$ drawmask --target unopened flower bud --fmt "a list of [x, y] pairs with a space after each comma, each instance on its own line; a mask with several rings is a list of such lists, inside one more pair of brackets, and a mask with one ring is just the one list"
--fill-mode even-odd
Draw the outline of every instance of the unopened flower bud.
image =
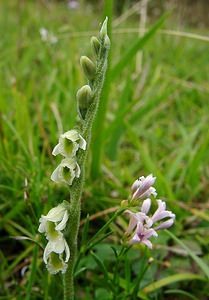
[[175, 216], [172, 217], [172, 218], [162, 223], [158, 226], [155, 228], [155, 230], [166, 229], [170, 228], [174, 223], [175, 219]]
[[132, 190], [132, 199], [145, 199], [146, 197], [150, 197], [151, 193], [155, 198], [157, 194], [155, 188], [152, 187], [156, 179], [156, 178], [151, 175], [153, 174], [151, 174], [145, 178], [144, 176], [141, 177], [134, 182], [131, 188]]
[[84, 85], [83, 87], [79, 89], [76, 95], [78, 103], [78, 110], [82, 118], [84, 119], [88, 109], [92, 101], [92, 91], [89, 85]]
[[120, 205], [122, 206], [120, 207], [127, 207], [128, 205], [128, 200], [122, 200]]
[[111, 45], [110, 40], [108, 36], [109, 35], [106, 35], [104, 41], [104, 46], [106, 49], [110, 49], [110, 43]]
[[93, 62], [86, 56], [82, 56], [80, 59], [80, 63], [84, 73], [89, 80], [95, 79], [94, 78], [96, 74], [96, 68]]
[[94, 36], [92, 37], [90, 43], [91, 41], [91, 46], [95, 56], [97, 57], [99, 54], [100, 47], [101, 45], [97, 37]]
[[107, 25], [108, 17], [106, 17], [103, 23], [100, 31], [99, 36], [102, 40], [105, 39], [105, 38], [107, 34]]

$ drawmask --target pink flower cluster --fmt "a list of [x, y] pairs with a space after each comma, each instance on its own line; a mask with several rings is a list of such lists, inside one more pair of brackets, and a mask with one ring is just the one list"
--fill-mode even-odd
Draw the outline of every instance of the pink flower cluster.
[[155, 198], [157, 194], [155, 188], [151, 187], [154, 183], [156, 178], [151, 175], [146, 177], [141, 177], [137, 180], [136, 180], [132, 186], [132, 200], [141, 199], [145, 199], [142, 204], [140, 211], [136, 213], [126, 209], [126, 213], [129, 215], [130, 219], [128, 227], [126, 234], [131, 236], [130, 241], [129, 239], [130, 244], [140, 243], [144, 244], [151, 249], [152, 245], [151, 241], [149, 240], [152, 236], [157, 237], [158, 235], [157, 231], [161, 229], [165, 229], [170, 227], [174, 224], [175, 216], [171, 211], [166, 210], [166, 203], [161, 200], [157, 200], [158, 207], [156, 211], [150, 217], [148, 214], [150, 210], [151, 206], [151, 199], [146, 197], [154, 196]]

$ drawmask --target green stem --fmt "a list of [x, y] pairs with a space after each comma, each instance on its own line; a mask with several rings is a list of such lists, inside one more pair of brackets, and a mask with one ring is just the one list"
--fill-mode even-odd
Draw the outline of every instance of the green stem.
[[74, 268], [77, 256], [77, 239], [79, 228], [80, 219], [81, 199], [82, 193], [85, 177], [84, 171], [85, 163], [88, 153], [91, 140], [91, 132], [93, 123], [99, 106], [100, 96], [103, 84], [107, 66], [107, 59], [108, 51], [102, 43], [98, 60], [97, 61], [97, 67], [96, 76], [94, 81], [90, 83], [93, 93], [93, 99], [92, 103], [89, 108], [82, 126], [81, 132], [83, 136], [87, 143], [87, 147], [86, 151], [79, 150], [77, 158], [78, 163], [81, 169], [81, 174], [79, 178], [74, 180], [70, 193], [71, 197], [70, 201], [69, 218], [69, 235], [67, 238], [70, 249], [71, 252], [67, 271], [63, 278], [64, 292], [64, 300], [74, 300]]

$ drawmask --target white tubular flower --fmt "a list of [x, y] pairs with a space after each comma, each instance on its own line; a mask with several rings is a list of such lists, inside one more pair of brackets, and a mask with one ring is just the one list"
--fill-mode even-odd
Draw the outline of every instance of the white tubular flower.
[[44, 250], [43, 261], [44, 259], [45, 264], [47, 264], [47, 260], [51, 252], [54, 252], [58, 254], [62, 254], [65, 251], [66, 245], [67, 244], [64, 238], [62, 233], [60, 232], [58, 232], [58, 234], [56, 238], [54, 237], [50, 239], [49, 240]]
[[127, 230], [126, 229], [126, 234], [130, 234], [136, 227], [138, 223], [143, 223], [144, 221], [147, 217], [144, 213], [140, 212], [135, 213], [130, 211], [131, 210], [126, 210], [125, 213], [129, 214], [130, 218], [129, 224]]
[[150, 226], [152, 226], [154, 222], [155, 223], [165, 218], [170, 218], [171, 220], [175, 219], [175, 213], [174, 215], [171, 211], [167, 211], [166, 208], [166, 203], [163, 201], [159, 199], [158, 201], [157, 199], [158, 207], [158, 208], [150, 219], [149, 222], [150, 222]]
[[51, 252], [48, 258], [47, 265], [46, 263], [47, 270], [48, 270], [50, 274], [54, 275], [58, 273], [59, 272], [65, 273], [67, 269], [67, 263], [65, 263], [62, 257], [62, 255], [52, 252]]
[[161, 223], [161, 224], [155, 227], [155, 230], [166, 229], [172, 226], [175, 220], [175, 217], [172, 218], [166, 221]]
[[[63, 273], [67, 270], [67, 263], [69, 259], [70, 255], [70, 250], [68, 245], [61, 230], [65, 229], [69, 216], [68, 209], [69, 205], [67, 201], [64, 201], [56, 207], [51, 209], [46, 216], [42, 215], [39, 221], [40, 223], [38, 230], [41, 233], [45, 233], [46, 238], [48, 242], [44, 250], [43, 259], [48, 269], [51, 274], [55, 274], [60, 271]], [[62, 258], [65, 257], [65, 260]]]
[[61, 135], [59, 139], [59, 143], [54, 147], [52, 154], [56, 156], [56, 155], [60, 154], [67, 158], [68, 157], [74, 157], [79, 148], [83, 150], [86, 150], [86, 142], [84, 138], [75, 130], [70, 130]]
[[132, 199], [136, 200], [137, 199], [142, 198], [140, 199], [144, 199], [151, 196], [152, 194], [155, 198], [157, 196], [156, 189], [151, 186], [155, 183], [156, 177], [152, 177], [154, 176], [151, 174], [146, 177], [142, 176], [134, 182], [131, 188], [132, 190]]
[[71, 185], [72, 185], [74, 178], [79, 178], [80, 174], [80, 168], [75, 159], [71, 158], [64, 158], [58, 166], [54, 171], [51, 176], [51, 180], [58, 183], [65, 183]]
[[148, 228], [141, 223], [139, 222], [137, 225], [136, 231], [134, 235], [130, 241], [130, 244], [141, 243], [145, 244], [148, 248], [152, 249], [152, 244], [149, 238], [153, 236], [157, 237], [158, 236], [157, 232], [153, 229], [152, 228]]
[[64, 237], [63, 238], [63, 234], [61, 234], [59, 238], [48, 242], [46, 247], [45, 248], [43, 258], [46, 265], [49, 257], [52, 252], [59, 254], [63, 254], [65, 251], [65, 262], [69, 261], [70, 253], [69, 247]]
[[38, 230], [41, 233], [46, 233], [46, 236], [51, 235], [53, 236], [55, 234], [54, 231], [60, 231], [65, 229], [69, 216], [68, 209], [69, 205], [67, 201], [63, 201], [62, 203], [55, 207], [50, 210], [46, 216], [42, 215], [39, 221], [40, 223]]
[[[54, 241], [49, 241], [44, 251], [43, 259], [46, 265], [48, 270], [51, 274], [55, 274], [59, 272], [60, 271], [65, 274], [67, 267], [67, 263], [70, 257], [70, 250], [68, 245], [64, 237], [60, 237], [60, 238]], [[65, 260], [63, 260], [63, 255], [65, 252]]]
[[149, 199], [144, 200], [141, 207], [141, 212], [145, 214], [145, 215], [149, 212], [151, 205], [151, 199], [147, 198]]
[[[147, 215], [149, 212], [151, 205], [151, 201], [148, 197], [148, 199], [144, 200], [141, 207], [141, 211], [136, 213], [130, 211], [126, 211], [130, 216], [129, 224], [127, 229], [126, 234], [130, 235], [131, 237], [129, 241], [130, 244], [140, 243], [144, 244], [152, 250], [152, 242], [148, 239], [152, 237], [152, 236], [157, 237], [158, 235], [156, 231], [163, 229], [170, 228], [173, 224], [175, 219], [175, 215], [171, 211], [167, 211], [165, 202], [161, 200], [157, 200], [158, 208], [155, 212], [151, 217]], [[165, 218], [169, 218], [167, 220], [161, 223], [153, 228], [153, 224]]]

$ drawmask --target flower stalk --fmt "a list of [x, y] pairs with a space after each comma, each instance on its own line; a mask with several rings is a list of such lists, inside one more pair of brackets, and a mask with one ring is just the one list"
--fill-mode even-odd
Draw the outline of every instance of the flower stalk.
[[[92, 98], [90, 106], [89, 106], [85, 115], [82, 112], [81, 126], [80, 131], [82, 136], [85, 140], [87, 144], [87, 147], [85, 151], [79, 151], [77, 155], [77, 162], [80, 167], [80, 177], [74, 179], [70, 190], [69, 229], [69, 234], [66, 238], [68, 243], [70, 247], [70, 253], [71, 253], [68, 265], [68, 269], [64, 275], [64, 300], [74, 300], [74, 279], [73, 281], [74, 270], [77, 254], [77, 240], [79, 228], [80, 219], [81, 199], [83, 188], [85, 176], [85, 164], [88, 153], [89, 147], [91, 140], [91, 132], [93, 123], [98, 109], [100, 98], [102, 88], [105, 76], [107, 65], [108, 50], [110, 45], [107, 46], [107, 17], [102, 26], [103, 30], [99, 37], [100, 47], [95, 65], [97, 73], [93, 74], [94, 70], [91, 67], [94, 65], [89, 62], [89, 59], [84, 60], [84, 59], [81, 60], [81, 64], [84, 63], [83, 69], [88, 80], [88, 83], [91, 89], [92, 93]], [[89, 64], [89, 68], [84, 64]]]

